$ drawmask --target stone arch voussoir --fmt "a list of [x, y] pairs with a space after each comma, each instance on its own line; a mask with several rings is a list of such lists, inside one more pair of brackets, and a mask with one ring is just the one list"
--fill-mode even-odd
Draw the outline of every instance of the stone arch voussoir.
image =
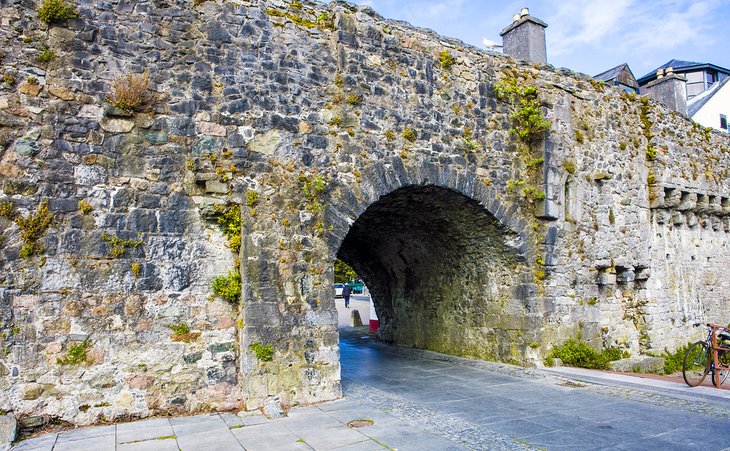
[[504, 228], [507, 244], [514, 249], [517, 258], [521, 261], [531, 261], [535, 251], [530, 244], [529, 235], [526, 229], [528, 222], [523, 213], [516, 205], [508, 206], [503, 202], [492, 187], [482, 183], [481, 179], [472, 170], [450, 166], [440, 166], [425, 160], [407, 164], [399, 156], [375, 162], [362, 170], [360, 180], [356, 186], [348, 183], [340, 183], [329, 202], [326, 214], [326, 222], [332, 226], [328, 241], [330, 259], [334, 259], [351, 226], [364, 211], [383, 196], [402, 188], [414, 186], [432, 186], [452, 190], [477, 202], [496, 219], [500, 226]]

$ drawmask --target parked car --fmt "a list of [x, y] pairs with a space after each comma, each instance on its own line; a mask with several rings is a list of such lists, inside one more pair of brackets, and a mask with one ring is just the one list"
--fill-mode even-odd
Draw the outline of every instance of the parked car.
[[343, 297], [343, 292], [344, 284], [338, 283], [334, 285], [335, 292], [335, 296], [336, 298], [340, 298]]

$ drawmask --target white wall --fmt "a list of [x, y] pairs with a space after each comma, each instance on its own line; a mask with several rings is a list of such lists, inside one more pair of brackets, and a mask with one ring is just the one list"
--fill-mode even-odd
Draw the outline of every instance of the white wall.
[[726, 82], [698, 112], [692, 116], [693, 120], [706, 127], [711, 127], [720, 130], [720, 114], [724, 114], [730, 122], [730, 82]]

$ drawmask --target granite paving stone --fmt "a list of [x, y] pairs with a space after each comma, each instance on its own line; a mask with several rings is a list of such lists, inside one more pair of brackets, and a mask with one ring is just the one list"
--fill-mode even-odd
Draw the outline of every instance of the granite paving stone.
[[174, 434], [169, 418], [157, 418], [155, 419], [147, 420], [129, 423], [123, 423], [116, 426], [116, 444], [122, 444], [133, 441], [147, 440], [156, 438], [173, 436]]
[[179, 447], [176, 439], [172, 438], [166, 439], [155, 439], [139, 441], [116, 445], [116, 450], [119, 451], [179, 451]]
[[288, 429], [276, 421], [269, 423], [250, 426], [244, 426], [243, 428], [233, 429], [232, 432], [244, 448], [248, 451], [276, 451], [284, 449], [299, 450], [309, 450], [313, 448], [303, 442], [302, 438], [293, 433]]

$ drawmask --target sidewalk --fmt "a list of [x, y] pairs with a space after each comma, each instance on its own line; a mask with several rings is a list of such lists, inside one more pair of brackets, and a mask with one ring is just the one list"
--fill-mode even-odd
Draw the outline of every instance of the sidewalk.
[[719, 389], [712, 387], [709, 375], [703, 385], [695, 387], [688, 386], [681, 378], [648, 374], [629, 374], [570, 367], [546, 367], [542, 371], [582, 381], [598, 384], [617, 386], [631, 386], [653, 391], [660, 391], [664, 394], [682, 397], [702, 398], [730, 404], [730, 391], [727, 383]]
[[[356, 400], [345, 399], [312, 406], [292, 409], [288, 417], [270, 420], [259, 414], [239, 416], [227, 413], [168, 418], [155, 418], [136, 422], [105, 426], [84, 428], [45, 435], [19, 443], [13, 450], [56, 451], [74, 450], [113, 451], [244, 450], [325, 450], [329, 449], [348, 450], [415, 450], [436, 449], [440, 450], [463, 449], [450, 441], [424, 431], [376, 408], [367, 406]], [[371, 420], [373, 425], [357, 429], [349, 427], [347, 423], [354, 420]]]

